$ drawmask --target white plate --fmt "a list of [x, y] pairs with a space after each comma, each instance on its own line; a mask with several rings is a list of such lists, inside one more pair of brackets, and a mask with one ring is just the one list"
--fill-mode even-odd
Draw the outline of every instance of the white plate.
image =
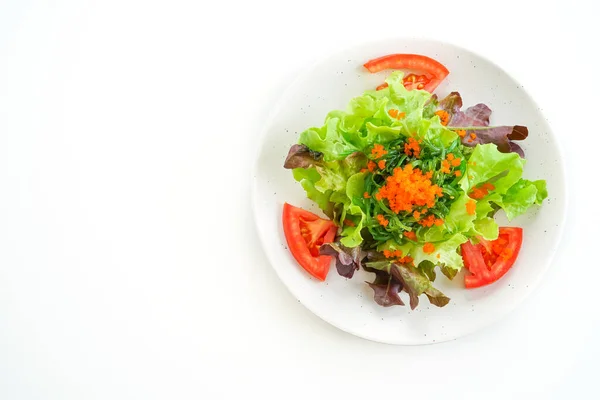
[[[270, 262], [283, 282], [300, 302], [324, 320], [345, 331], [370, 340], [394, 344], [422, 344], [447, 341], [472, 332], [502, 317], [524, 299], [538, 283], [549, 266], [560, 239], [566, 208], [566, 194], [562, 159], [556, 141], [542, 113], [522, 87], [504, 71], [486, 59], [456, 46], [429, 40], [395, 39], [361, 45], [341, 52], [315, 65], [294, 82], [279, 101], [275, 112], [265, 128], [253, 177], [253, 194], [255, 218], [259, 235]], [[389, 53], [417, 53], [435, 58], [450, 70], [450, 74], [435, 92], [442, 98], [451, 91], [460, 91], [466, 107], [482, 101], [493, 109], [492, 124], [516, 124], [528, 126], [530, 135], [523, 143], [527, 161], [524, 174], [527, 178], [547, 180], [549, 196], [542, 208], [535, 208], [509, 224], [524, 227], [524, 243], [518, 259], [511, 271], [495, 284], [474, 290], [465, 290], [461, 274], [451, 282], [439, 273], [434, 285], [452, 299], [444, 308], [434, 307], [423, 295], [417, 309], [411, 311], [409, 307], [381, 307], [372, 300], [372, 290], [363, 282], [373, 275], [360, 270], [350, 281], [338, 275], [333, 264], [325, 283], [318, 282], [299, 267], [287, 249], [281, 222], [282, 206], [284, 202], [320, 213], [283, 164], [289, 147], [297, 141], [299, 133], [310, 126], [321, 126], [328, 111], [335, 109], [344, 109], [351, 98], [379, 85], [388, 73], [369, 74], [361, 65], [366, 61]]]

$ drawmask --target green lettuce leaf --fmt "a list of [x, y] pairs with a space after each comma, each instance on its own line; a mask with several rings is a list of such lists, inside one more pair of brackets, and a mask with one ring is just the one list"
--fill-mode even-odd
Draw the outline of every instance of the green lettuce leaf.
[[521, 179], [516, 183], [515, 183], [497, 203], [505, 212], [509, 220], [510, 220], [524, 213], [534, 204], [541, 205], [548, 194], [546, 187], [546, 182], [542, 180], [532, 181]]
[[471, 189], [483, 183], [490, 181], [494, 184], [496, 193], [503, 194], [521, 178], [525, 161], [517, 153], [501, 153], [494, 144], [486, 144], [476, 146], [468, 161], [466, 172], [460, 181], [459, 184], [465, 193], [469, 193]]
[[477, 219], [481, 219], [490, 216], [495, 212], [495, 208], [492, 205], [489, 197], [484, 199], [477, 201], [476, 208], [476, 217]]
[[448, 129], [442, 125], [438, 116], [436, 116], [430, 120], [424, 118], [420, 123], [415, 125], [413, 129], [415, 136], [420, 139], [426, 140], [433, 145], [442, 148], [442, 147], [447, 148], [459, 137], [454, 131]]
[[365, 180], [365, 173], [358, 173], [353, 175], [347, 180], [346, 189], [346, 196], [350, 204], [344, 204], [343, 213], [344, 211], [344, 219], [351, 217], [350, 220], [353, 222], [354, 226], [343, 226], [341, 243], [347, 247], [354, 247], [360, 245], [363, 240], [361, 232], [366, 223], [367, 217], [359, 205], [355, 204], [362, 196], [364, 192]]
[[345, 215], [344, 219], [348, 218], [348, 216], [352, 216], [357, 218], [351, 218], [355, 226], [345, 226], [342, 231], [342, 237], [341, 242], [344, 246], [351, 247], [359, 246], [362, 242], [363, 238], [361, 234], [364, 227], [366, 223], [366, 216], [360, 207], [355, 205], [344, 206]]
[[418, 266], [422, 261], [428, 261], [437, 265], [443, 265], [458, 271], [464, 266], [462, 257], [459, 253], [458, 250], [461, 244], [466, 242], [469, 239], [464, 235], [459, 233], [454, 235], [449, 239], [441, 242], [433, 243], [435, 247], [435, 251], [429, 255], [423, 251], [423, 244], [416, 245], [410, 253], [414, 259], [414, 263]]
[[[385, 144], [403, 135], [421, 132], [431, 140], [446, 142], [457, 136], [453, 131], [445, 128], [440, 124], [437, 115], [431, 119], [424, 119], [423, 115], [425, 105], [431, 103], [431, 94], [427, 92], [418, 90], [408, 91], [402, 83], [403, 73], [398, 71], [391, 74], [387, 80], [389, 87], [380, 91], [367, 91], [363, 95], [352, 99], [346, 111], [333, 111], [328, 114], [323, 126], [310, 128], [300, 134], [299, 143], [305, 145], [314, 152], [322, 153], [325, 161], [340, 160], [357, 151], [362, 151], [370, 147], [375, 143]], [[405, 113], [405, 117], [399, 120], [391, 117], [387, 112], [392, 109]], [[427, 133], [430, 123], [436, 132]]]
[[493, 183], [494, 189], [483, 199], [478, 200], [476, 205], [477, 227], [474, 232], [482, 235], [487, 239], [486, 235], [495, 238], [496, 227], [485, 217], [494, 211], [492, 202], [504, 210], [509, 220], [524, 213], [534, 204], [540, 205], [548, 195], [545, 180], [530, 181], [521, 178], [525, 162], [517, 153], [501, 153], [494, 144], [477, 145], [469, 158], [465, 175], [459, 183], [463, 190], [467, 193], [475, 187], [487, 182]]
[[467, 213], [466, 204], [470, 199], [466, 194], [463, 194], [453, 202], [448, 213], [444, 219], [444, 225], [440, 226], [434, 226], [430, 228], [419, 228], [418, 233], [418, 237], [424, 242], [437, 242], [446, 240], [457, 234], [465, 234], [473, 229], [476, 215], [470, 215]]
[[327, 190], [323, 192], [319, 191], [314, 185], [321, 179], [321, 177], [314, 167], [308, 169], [298, 168], [294, 169], [293, 172], [294, 179], [298, 180], [306, 193], [308, 198], [315, 202], [323, 211], [328, 217], [333, 218], [333, 210], [334, 204], [330, 200], [331, 194], [334, 192], [331, 190]]
[[361, 149], [352, 144], [343, 137], [342, 131], [339, 127], [340, 123], [340, 118], [334, 117], [326, 120], [325, 125], [320, 128], [311, 128], [301, 133], [299, 143], [305, 145], [312, 150], [318, 152], [323, 153], [325, 161], [332, 161], [342, 159], [351, 154]]
[[[293, 169], [293, 177], [300, 182], [307, 193], [307, 197], [316, 202], [326, 215], [335, 220], [343, 228], [341, 241], [344, 246], [351, 247], [358, 246], [362, 241], [361, 232], [366, 223], [366, 216], [359, 205], [355, 204], [364, 192], [364, 180], [365, 174], [359, 172], [366, 164], [366, 158], [363, 153], [355, 152], [344, 159], [328, 162], [321, 160], [320, 153], [309, 152], [306, 147], [300, 147], [296, 146], [291, 149], [285, 164], [289, 168], [297, 165], [301, 167]], [[343, 226], [343, 222], [349, 217], [355, 226]], [[340, 211], [337, 214], [334, 212], [336, 208]]]
[[487, 240], [494, 240], [498, 238], [499, 232], [499, 226], [493, 218], [489, 217], [484, 217], [479, 219], [476, 219], [473, 223], [473, 232], [468, 236], [481, 236]]

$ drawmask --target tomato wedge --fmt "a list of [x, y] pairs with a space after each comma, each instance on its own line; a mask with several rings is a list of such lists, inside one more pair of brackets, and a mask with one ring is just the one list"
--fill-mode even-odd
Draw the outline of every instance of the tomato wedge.
[[328, 256], [319, 255], [319, 248], [322, 244], [332, 242], [335, 238], [337, 228], [332, 221], [323, 219], [310, 212], [286, 203], [283, 205], [283, 226], [286, 239], [289, 248], [293, 256], [304, 269], [313, 276], [321, 281], [324, 281], [328, 273], [332, 257]]
[[[403, 83], [404, 87], [408, 90], [418, 89], [419, 90], [424, 89], [427, 84], [432, 80], [425, 75], [421, 75], [409, 74], [403, 78]], [[385, 81], [382, 85], [377, 86], [376, 91], [381, 90], [389, 86]]]
[[[409, 89], [419, 88], [431, 92], [448, 76], [449, 72], [445, 66], [433, 59], [422, 55], [412, 54], [391, 54], [368, 61], [364, 66], [369, 72], [376, 73], [388, 69], [404, 69], [408, 70], [419, 71], [422, 75], [411, 74], [406, 77], [403, 84]], [[407, 80], [411, 75], [417, 78], [413, 82], [414, 86], [407, 87]]]
[[468, 288], [474, 288], [483, 286], [494, 282], [501, 278], [514, 264], [521, 248], [523, 237], [523, 232], [522, 228], [514, 227], [501, 227], [499, 230], [499, 238], [493, 241], [487, 241], [481, 238], [479, 244], [472, 244], [469, 240], [461, 246], [462, 256], [466, 267], [471, 274], [465, 276], [465, 286]]
[[403, 82], [405, 88], [409, 90], [417, 89], [421, 90], [432, 81], [426, 75], [422, 74], [422, 75], [409, 74], [404, 77]]

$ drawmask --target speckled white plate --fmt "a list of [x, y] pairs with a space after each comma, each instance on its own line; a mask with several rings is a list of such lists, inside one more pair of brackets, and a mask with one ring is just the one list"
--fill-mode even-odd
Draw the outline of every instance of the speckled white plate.
[[[265, 128], [253, 176], [253, 194], [255, 218], [259, 235], [270, 262], [283, 282], [300, 302], [324, 320], [345, 331], [370, 340], [394, 344], [423, 344], [446, 341], [472, 332], [497, 320], [517, 306], [535, 287], [549, 266], [560, 239], [566, 207], [566, 195], [563, 163], [556, 141], [542, 113], [522, 86], [496, 65], [478, 55], [453, 45], [429, 40], [395, 39], [361, 45], [336, 54], [312, 67], [292, 84], [277, 103], [275, 112]], [[437, 59], [450, 70], [450, 74], [435, 92], [442, 97], [453, 91], [460, 91], [466, 107], [482, 101], [493, 109], [491, 124], [516, 124], [529, 126], [530, 136], [522, 145], [528, 158], [524, 176], [533, 179], [547, 179], [549, 196], [542, 208], [533, 210], [509, 224], [524, 227], [524, 241], [521, 253], [512, 270], [495, 284], [474, 290], [465, 290], [461, 274], [451, 282], [439, 273], [434, 285], [452, 299], [444, 308], [433, 307], [423, 295], [419, 307], [413, 311], [406, 307], [381, 308], [372, 299], [372, 290], [363, 282], [373, 275], [360, 270], [350, 281], [339, 276], [333, 266], [325, 282], [318, 282], [299, 267], [287, 249], [281, 222], [282, 206], [285, 202], [320, 213], [283, 164], [289, 147], [297, 141], [299, 133], [310, 126], [321, 126], [328, 111], [335, 109], [344, 109], [351, 98], [377, 86], [388, 73], [369, 74], [361, 65], [366, 61], [386, 54], [403, 52], [423, 54]], [[507, 225], [505, 220], [500, 215], [499, 223]]]

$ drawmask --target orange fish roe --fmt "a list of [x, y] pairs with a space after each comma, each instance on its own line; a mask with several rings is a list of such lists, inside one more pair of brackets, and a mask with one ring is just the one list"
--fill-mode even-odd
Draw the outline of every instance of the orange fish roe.
[[428, 175], [423, 175], [420, 169], [414, 168], [410, 164], [401, 169], [401, 167], [395, 168], [392, 175], [386, 178], [386, 183], [380, 188], [374, 197], [380, 201], [387, 198], [391, 210], [396, 213], [403, 212], [412, 212], [414, 206], [421, 207], [426, 206], [430, 208], [434, 207], [437, 197], [442, 197], [442, 188], [432, 183]]
[[372, 151], [371, 149], [371, 155], [376, 159], [378, 159], [382, 157], [388, 153], [381, 144], [376, 144], [373, 147]]
[[445, 222], [441, 219], [440, 218], [436, 218], [434, 222], [435, 225], [438, 226], [442, 226], [444, 223]]
[[473, 200], [468, 200], [466, 204], [466, 208], [467, 214], [472, 215], [476, 214], [475, 213], [476, 207], [476, 202]]
[[421, 217], [421, 213], [418, 211], [414, 211], [413, 213], [413, 217], [418, 221], [420, 218]]
[[456, 132], [459, 137], [464, 138], [466, 135], [466, 131], [464, 130], [457, 130]]
[[454, 174], [456, 177], [460, 177], [462, 175], [461, 171], [458, 171], [458, 170], [454, 172]]
[[430, 227], [434, 225], [436, 221], [436, 219], [434, 215], [430, 214], [430, 215], [423, 219], [418, 222], [419, 224], [426, 227]]
[[398, 257], [402, 257], [403, 253], [401, 250], [389, 251], [391, 250], [384, 250], [383, 252], [385, 257], [388, 258]]
[[450, 170], [450, 163], [446, 160], [442, 160], [441, 166], [442, 166], [440, 170], [443, 173], [447, 173], [448, 175], [451, 171]]
[[476, 200], [482, 199], [487, 195], [487, 191], [484, 191], [480, 189], [476, 188], [474, 189], [473, 189], [469, 195], [471, 198], [478, 199]]
[[363, 173], [369, 171], [365, 168], [364, 168], [360, 170], [360, 173]]
[[352, 227], [356, 226], [354, 222], [353, 221], [349, 219], [345, 219], [344, 221], [344, 225]]
[[438, 253], [436, 256], [437, 259], [440, 259], [441, 255]]
[[406, 155], [410, 156], [414, 156], [415, 158], [419, 158], [421, 150], [420, 146], [421, 140], [417, 141], [417, 140], [411, 137], [412, 138], [409, 138], [407, 143], [405, 143], [404, 147], [404, 151]]
[[367, 168], [369, 172], [374, 172], [376, 167], [376, 163], [372, 161], [369, 161], [367, 164]]
[[399, 112], [399, 110], [395, 109], [392, 109], [388, 110], [388, 112], [389, 116], [396, 119], [401, 119], [405, 117], [406, 114], [403, 112]]
[[455, 156], [453, 153], [449, 153], [446, 158], [454, 168], [460, 165], [461, 163], [461, 159], [456, 157]]
[[494, 190], [495, 186], [490, 183], [487, 182], [477, 187], [474, 188], [469, 195], [471, 198], [476, 199], [481, 199], [485, 197], [489, 194], [489, 191]]
[[409, 256], [404, 256], [403, 258], [403, 252], [400, 250], [391, 251], [389, 250], [384, 250], [383, 253], [386, 258], [396, 258], [396, 262], [403, 264], [409, 264], [413, 262], [413, 258]]
[[405, 237], [411, 240], [416, 241], [417, 239], [416, 234], [414, 232], [410, 231], [407, 231], [403, 233], [404, 237]]
[[366, 200], [367, 199], [371, 198], [370, 194], [368, 192], [364, 192], [363, 196]]
[[381, 226], [386, 227], [388, 226], [389, 222], [383, 215], [379, 214], [376, 217], [378, 221]]
[[431, 243], [427, 242], [423, 247], [423, 252], [427, 253], [425, 254], [430, 254], [434, 252], [435, 250], [435, 246]]
[[470, 138], [474, 140], [474, 139], [478, 138], [477, 137], [475, 133], [471, 133], [470, 136]]
[[379, 161], [378, 161], [377, 165], [379, 168], [380, 169], [384, 169], [386, 164], [386, 161], [385, 160], [381, 160]]
[[399, 259], [398, 260], [399, 263], [404, 264], [412, 264], [413, 262], [413, 258], [409, 256], [406, 256]]
[[450, 115], [444, 110], [439, 110], [435, 112], [435, 115], [438, 115], [440, 119], [441, 124], [445, 126], [447, 125], [450, 119]]

